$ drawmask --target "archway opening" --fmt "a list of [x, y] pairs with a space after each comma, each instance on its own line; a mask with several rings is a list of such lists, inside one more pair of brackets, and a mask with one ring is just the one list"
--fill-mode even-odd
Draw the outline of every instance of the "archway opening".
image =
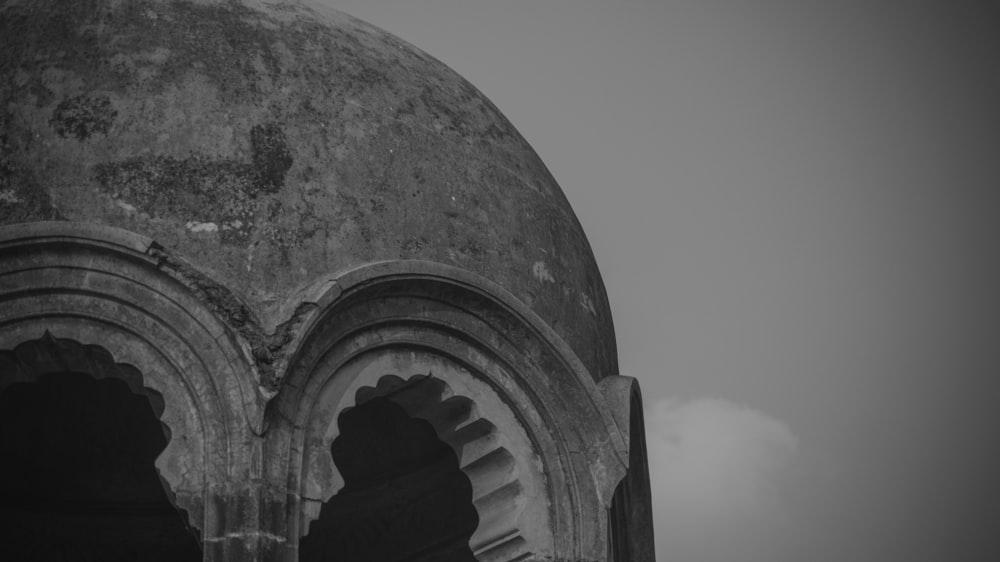
[[83, 560], [168, 562], [194, 562], [202, 559], [200, 545], [177, 509], [172, 504], [153, 463], [169, 439], [148, 397], [133, 394], [126, 383], [114, 378], [96, 379], [84, 373], [65, 371], [45, 374], [35, 381], [11, 384], [0, 393], [0, 482], [0, 527], [4, 536], [0, 543], [0, 558], [10, 560], [65, 561]]
[[299, 560], [303, 562], [324, 562], [336, 560], [351, 560], [357, 562], [472, 562], [476, 561], [468, 542], [478, 525], [478, 515], [472, 500], [472, 484], [460, 468], [454, 450], [438, 438], [432, 425], [426, 421], [408, 416], [403, 408], [384, 397], [375, 397], [345, 411], [338, 418], [340, 433], [331, 446], [331, 454], [344, 479], [345, 486], [321, 507], [319, 518], [311, 523], [308, 534], [301, 540]]

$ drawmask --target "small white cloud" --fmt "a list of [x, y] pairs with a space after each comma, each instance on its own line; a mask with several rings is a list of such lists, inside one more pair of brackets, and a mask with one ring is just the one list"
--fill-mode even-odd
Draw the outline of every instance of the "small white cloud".
[[776, 479], [792, 459], [798, 447], [798, 440], [786, 425], [758, 411], [727, 401], [715, 399], [699, 399], [681, 403], [668, 400], [653, 403], [645, 416], [658, 556], [680, 562], [703, 560], [718, 562], [762, 560], [773, 554], [785, 522]]

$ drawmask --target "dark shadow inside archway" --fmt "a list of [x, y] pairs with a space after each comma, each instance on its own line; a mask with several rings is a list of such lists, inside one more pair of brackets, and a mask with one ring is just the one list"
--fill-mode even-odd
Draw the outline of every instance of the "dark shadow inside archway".
[[148, 397], [133, 394], [125, 382], [114, 378], [95, 379], [91, 375], [69, 372], [44, 374], [36, 382], [12, 384], [0, 394], [0, 540], [0, 559], [23, 561], [95, 561], [194, 562], [203, 559], [198, 541], [169, 499], [153, 462], [169, 441]]
[[299, 561], [304, 562], [321, 562], [345, 560], [353, 562], [472, 562], [476, 560], [469, 547], [469, 540], [478, 525], [478, 515], [472, 500], [472, 489], [469, 479], [461, 470], [454, 451], [438, 438], [432, 426], [426, 421], [409, 417], [402, 408], [384, 397], [376, 397], [343, 412], [338, 419], [340, 434], [330, 447], [332, 455], [346, 485], [321, 508], [319, 518], [311, 523], [308, 534], [301, 540]]

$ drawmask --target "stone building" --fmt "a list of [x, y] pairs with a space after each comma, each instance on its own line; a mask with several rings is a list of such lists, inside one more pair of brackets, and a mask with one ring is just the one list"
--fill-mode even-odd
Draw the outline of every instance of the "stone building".
[[635, 379], [619, 376], [612, 320], [604, 287], [587, 240], [562, 192], [530, 146], [482, 94], [443, 64], [391, 35], [341, 13], [295, 3], [211, 0], [6, 0], [0, 6], [0, 542], [2, 560], [417, 561], [649, 561], [654, 559], [640, 394]]

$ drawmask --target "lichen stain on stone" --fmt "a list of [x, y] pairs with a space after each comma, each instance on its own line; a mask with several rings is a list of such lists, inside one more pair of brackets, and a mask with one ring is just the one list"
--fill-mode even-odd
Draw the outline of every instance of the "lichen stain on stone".
[[401, 250], [405, 257], [419, 254], [422, 249], [429, 243], [428, 239], [424, 237], [410, 237], [401, 244]]
[[11, 119], [7, 116], [0, 116], [0, 195], [0, 224], [7, 224], [32, 221], [62, 219], [64, 218], [53, 205], [49, 193], [40, 186], [30, 168], [20, 165], [15, 156], [14, 144], [10, 137]]
[[486, 250], [478, 239], [471, 237], [469, 237], [461, 247], [460, 250], [464, 255], [476, 261], [483, 261], [486, 253]]
[[[16, 188], [9, 188], [5, 187], [6, 182], [0, 177], [0, 224], [10, 224], [24, 222], [51, 220], [64, 220], [63, 215], [52, 204], [50, 195], [34, 182], [22, 183]], [[0, 176], [5, 172], [0, 168]]]
[[275, 124], [263, 124], [251, 128], [252, 163], [232, 159], [212, 158], [197, 154], [183, 159], [161, 156], [143, 156], [96, 164], [94, 168], [95, 177], [102, 189], [116, 200], [153, 217], [171, 218], [183, 221], [185, 225], [216, 225], [215, 229], [187, 227], [194, 232], [218, 232], [223, 242], [242, 245], [248, 241], [252, 232], [260, 196], [274, 194], [280, 190], [293, 160], [283, 132]]
[[127, 158], [121, 161], [97, 164], [94, 168], [96, 179], [104, 190], [116, 199], [123, 200], [154, 217], [192, 217], [200, 222], [210, 222], [218, 217], [231, 217], [249, 216], [253, 211], [253, 175], [251, 166], [232, 160], [215, 160], [196, 155], [185, 159], [157, 156]]
[[57, 105], [50, 120], [50, 124], [59, 136], [65, 138], [71, 136], [75, 137], [79, 140], [84, 140], [96, 133], [107, 134], [111, 127], [117, 114], [109, 98], [105, 95], [79, 95], [64, 100]]
[[262, 190], [267, 193], [276, 193], [284, 184], [285, 175], [291, 167], [293, 160], [284, 133], [276, 124], [269, 123], [254, 126], [251, 130], [252, 159], [256, 177]]

